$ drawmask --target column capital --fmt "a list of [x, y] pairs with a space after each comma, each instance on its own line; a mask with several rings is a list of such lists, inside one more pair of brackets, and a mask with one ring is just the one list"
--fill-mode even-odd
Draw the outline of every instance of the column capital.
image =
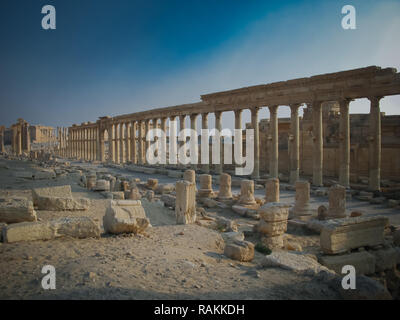
[[370, 100], [371, 104], [375, 104], [373, 105], [379, 104], [380, 100], [384, 97], [382, 96], [371, 96], [367, 98]]
[[242, 114], [243, 110], [244, 109], [237, 109], [235, 110], [234, 111], [235, 115], [239, 115]]
[[191, 120], [195, 120], [197, 118], [198, 114], [190, 114], [190, 118]]
[[271, 105], [273, 106], [268, 106], [268, 108], [271, 114], [276, 114], [277, 112], [277, 110], [279, 106], [277, 105]]

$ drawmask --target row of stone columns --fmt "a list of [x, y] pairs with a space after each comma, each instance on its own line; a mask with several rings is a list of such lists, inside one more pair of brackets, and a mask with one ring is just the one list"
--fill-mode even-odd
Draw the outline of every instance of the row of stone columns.
[[12, 142], [11, 146], [12, 148], [12, 152], [17, 155], [22, 155], [23, 152], [30, 152], [31, 147], [30, 142], [29, 124], [24, 120], [20, 118], [17, 123], [11, 126], [12, 134]]
[[[140, 120], [133, 120], [109, 124], [107, 128], [109, 136], [109, 160], [115, 163], [131, 162], [137, 164], [146, 164], [146, 153], [150, 146], [150, 142], [145, 139], [151, 127], [160, 127], [165, 133], [167, 117]], [[73, 139], [70, 143], [70, 153], [74, 157], [90, 160], [95, 159], [104, 161], [104, 131], [100, 131], [97, 127], [73, 127], [69, 137]], [[380, 184], [380, 171], [381, 141], [379, 97], [371, 97], [370, 127], [369, 140], [370, 190], [379, 190]], [[350, 174], [350, 140], [349, 99], [340, 100], [340, 126], [339, 130], [340, 166], [339, 180], [341, 185], [349, 188]], [[308, 106], [312, 108], [313, 138], [313, 175], [312, 180], [314, 185], [323, 186], [323, 133], [322, 110], [323, 101], [315, 101]], [[293, 184], [299, 180], [300, 157], [299, 146], [299, 108], [301, 104], [290, 104], [291, 114], [291, 125], [289, 139], [290, 182]], [[269, 174], [271, 178], [278, 178], [279, 172], [279, 154], [278, 105], [268, 106], [270, 113], [270, 132], [269, 136], [270, 144]], [[254, 167], [252, 178], [257, 179], [260, 175], [259, 107], [251, 107], [251, 125], [254, 132]], [[242, 109], [235, 111], [235, 129], [242, 131]], [[222, 132], [222, 112], [215, 111], [215, 128]], [[215, 165], [216, 174], [223, 174], [223, 148], [220, 147], [220, 164]], [[190, 129], [197, 131], [197, 120], [198, 114], [190, 114]], [[202, 113], [202, 129], [208, 129], [208, 113]], [[185, 123], [186, 115], [179, 115], [180, 131], [186, 128]], [[211, 170], [209, 164], [204, 164], [200, 167], [207, 173]], [[170, 116], [170, 125], [174, 125], [177, 116]], [[242, 146], [240, 142], [238, 153], [242, 155]], [[179, 146], [184, 149], [184, 142], [180, 140]], [[192, 165], [193, 170], [200, 166]], [[169, 155], [170, 159], [175, 155]], [[160, 126], [157, 125], [160, 119]], [[238, 139], [242, 139], [240, 134]]]

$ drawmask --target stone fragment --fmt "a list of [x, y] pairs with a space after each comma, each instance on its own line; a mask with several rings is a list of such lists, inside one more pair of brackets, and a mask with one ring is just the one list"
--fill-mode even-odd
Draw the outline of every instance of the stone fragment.
[[205, 198], [212, 197], [214, 194], [212, 187], [212, 176], [210, 175], [204, 174], [200, 176], [200, 188], [198, 192], [198, 196], [201, 198]]
[[239, 202], [240, 205], [245, 207], [254, 209], [258, 209], [259, 206], [255, 200], [254, 193], [254, 181], [252, 180], [243, 180], [241, 183], [241, 191], [240, 195]]
[[[86, 187], [88, 190], [92, 190], [92, 189], [96, 188], [97, 181], [97, 177], [96, 174], [88, 174], [90, 175], [86, 175]], [[105, 191], [104, 189], [103, 191]]]
[[113, 191], [115, 192], [111, 192], [112, 196], [114, 200], [124, 200], [125, 198], [125, 193], [122, 191]]
[[133, 187], [129, 193], [129, 195], [128, 199], [131, 200], [140, 200], [142, 196], [141, 195], [138, 188], [137, 187]]
[[236, 232], [238, 231], [238, 227], [236, 222], [233, 220], [228, 219], [223, 217], [217, 217], [216, 221], [217, 223], [217, 228], [223, 230], [223, 232]]
[[280, 180], [276, 178], [272, 178], [267, 180], [265, 189], [266, 191], [265, 200], [266, 198], [266, 203], [274, 202], [279, 202], [280, 200], [279, 181]]
[[248, 262], [253, 260], [254, 256], [254, 246], [251, 242], [234, 240], [235, 241], [229, 242], [225, 245], [224, 254], [231, 259], [243, 262]]
[[145, 197], [149, 202], [150, 200], [150, 202], [154, 200], [154, 191], [150, 190], [148, 190], [145, 195]]
[[146, 188], [150, 189], [151, 190], [155, 190], [157, 188], [158, 184], [158, 179], [148, 179], [147, 181]]
[[337, 185], [330, 187], [329, 194], [329, 201], [328, 218], [342, 218], [346, 217], [346, 188], [342, 186], [338, 185]]
[[331, 271], [327, 268], [318, 263], [318, 261], [308, 255], [298, 252], [274, 251], [269, 255], [265, 256], [261, 262], [261, 267], [277, 267], [288, 270], [300, 273], [317, 274], [322, 271], [326, 272], [330, 274], [334, 275], [333, 271]]
[[162, 195], [161, 197], [161, 201], [165, 204], [163, 205], [167, 207], [173, 207], [171, 208], [175, 209], [176, 199], [176, 197], [171, 195]]
[[295, 204], [293, 210], [292, 210], [294, 217], [305, 216], [313, 215], [312, 214], [312, 210], [309, 203], [310, 199], [310, 183], [306, 181], [297, 181], [295, 184], [296, 191], [295, 200]]
[[15, 223], [27, 221], [36, 221], [37, 217], [36, 213], [34, 209], [32, 201], [29, 201], [25, 199], [1, 199], [0, 204], [0, 222], [9, 223]]
[[110, 181], [105, 180], [101, 179], [96, 181], [96, 185], [93, 189], [93, 191], [101, 191], [99, 192], [106, 191], [110, 191]]
[[329, 254], [335, 254], [344, 252], [364, 246], [373, 246], [384, 243], [384, 227], [388, 224], [388, 220], [386, 217], [372, 216], [370, 217], [364, 217], [348, 218], [329, 220], [324, 223], [320, 237], [320, 244], [323, 252]]
[[72, 200], [72, 195], [71, 186], [69, 185], [63, 185], [65, 186], [60, 186], [41, 188], [36, 188], [32, 189], [32, 194], [34, 207], [39, 205], [38, 201], [39, 201], [41, 197], [46, 197], [46, 198], [50, 197], [71, 198]]
[[175, 208], [176, 218], [176, 224], [190, 224], [196, 222], [196, 201], [195, 188], [195, 184], [183, 180], [176, 183], [176, 204]]
[[149, 220], [146, 216], [144, 209], [141, 204], [141, 201], [137, 200], [111, 200], [108, 205], [106, 212], [103, 218], [103, 224], [104, 228], [107, 233], [117, 234], [126, 233], [133, 233], [135, 234], [143, 232], [150, 224]]
[[354, 266], [357, 275], [361, 275], [363, 274], [367, 275], [375, 273], [375, 264], [376, 260], [374, 256], [366, 251], [360, 252], [355, 252], [347, 254], [337, 255], [329, 256], [331, 255], [323, 255], [319, 258], [319, 262], [323, 265], [330, 269], [335, 271], [337, 274], [342, 275], [342, 268], [347, 265], [351, 265]]
[[229, 174], [223, 173], [220, 176], [219, 191], [218, 196], [218, 200], [224, 201], [233, 199], [232, 198], [231, 187], [231, 177]]
[[175, 186], [172, 184], [159, 184], [155, 190], [156, 194], [169, 194], [173, 192], [175, 190]]
[[186, 170], [183, 175], [183, 180], [193, 183], [196, 183], [196, 174], [194, 170]]
[[4, 242], [32, 241], [37, 240], [50, 240], [65, 236], [77, 238], [100, 237], [100, 228], [96, 222], [92, 218], [86, 217], [65, 217], [46, 222], [25, 222], [9, 225], [3, 229], [3, 236]]

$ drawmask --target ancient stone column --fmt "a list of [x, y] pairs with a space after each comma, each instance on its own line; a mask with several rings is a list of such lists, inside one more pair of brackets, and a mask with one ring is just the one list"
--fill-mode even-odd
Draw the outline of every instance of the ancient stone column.
[[289, 138], [290, 148], [289, 146], [290, 154], [289, 153], [290, 160], [290, 183], [295, 185], [295, 182], [299, 180], [299, 153], [300, 155], [299, 148], [299, 116], [298, 112], [300, 104], [290, 104], [291, 112], [291, 127], [290, 129], [291, 133]]
[[[259, 160], [260, 156], [259, 143], [259, 125], [258, 116], [259, 108], [257, 107], [253, 107], [255, 108], [251, 108], [251, 119], [252, 127], [254, 131], [254, 168], [252, 176], [253, 179], [257, 179], [260, 177], [259, 174]], [[248, 141], [245, 142], [248, 143]]]
[[239, 204], [242, 206], [249, 207], [251, 208], [257, 205], [254, 195], [254, 181], [252, 180], [243, 180], [241, 183], [241, 191], [239, 200]]
[[323, 136], [322, 113], [322, 103], [318, 101], [312, 104], [313, 128], [313, 141], [314, 139], [313, 146], [313, 184], [317, 186], [323, 186]]
[[111, 124], [110, 125], [108, 128], [109, 148], [108, 153], [109, 151], [109, 159], [111, 162], [115, 162], [115, 133], [114, 126], [115, 125]]
[[120, 128], [119, 132], [120, 134], [119, 138], [120, 152], [120, 162], [122, 165], [125, 161], [125, 156], [126, 152], [124, 143], [125, 139], [124, 135], [125, 131], [124, 127], [124, 123], [121, 123], [119, 124]]
[[220, 112], [215, 112], [215, 127], [218, 132], [219, 132], [220, 136], [220, 163], [215, 165], [217, 175], [218, 174], [222, 174], [223, 172], [223, 163], [224, 159], [223, 158], [223, 139], [221, 135], [222, 129], [222, 113]]
[[97, 135], [98, 143], [98, 151], [99, 155], [98, 159], [102, 162], [105, 162], [105, 148], [104, 144], [105, 144], [104, 130], [102, 130], [98, 129]]
[[214, 193], [213, 194], [212, 183], [212, 176], [207, 174], [204, 174], [200, 176], [200, 188], [198, 192], [198, 196], [201, 198], [205, 198], [212, 197]]
[[347, 188], [350, 186], [350, 126], [349, 107], [350, 99], [345, 99], [340, 101], [340, 114], [339, 137], [339, 154], [340, 160], [339, 179], [339, 183], [343, 186]]
[[192, 183], [196, 183], [196, 174], [194, 170], [186, 170], [183, 175], [183, 179], [186, 181], [188, 181]]
[[115, 159], [115, 163], [120, 163], [120, 151], [119, 134], [119, 128], [120, 124], [117, 123], [114, 125], [115, 131], [114, 137], [115, 141]]
[[136, 164], [137, 162], [137, 153], [136, 130], [137, 128], [136, 121], [132, 121], [131, 124], [131, 136], [130, 134], [131, 142], [131, 160], [133, 164]]
[[143, 160], [146, 165], [147, 163], [147, 153], [149, 149], [150, 145], [150, 141], [147, 140], [147, 135], [150, 129], [150, 121], [151, 120], [147, 119], [145, 121], [145, 128], [144, 135], [145, 143], [144, 156], [144, 160]]
[[226, 173], [222, 173], [220, 176], [220, 183], [219, 187], [218, 200], [222, 200], [223, 201], [232, 199], [231, 186], [231, 177], [230, 175]]
[[260, 222], [256, 228], [262, 235], [261, 241], [265, 245], [270, 249], [280, 249], [284, 246], [283, 239], [283, 235], [287, 230], [287, 222], [289, 214], [289, 206], [285, 204], [277, 203], [269, 203], [262, 206], [258, 211], [260, 218]]
[[271, 144], [271, 150], [269, 168], [269, 172], [271, 177], [274, 178], [278, 178], [279, 173], [278, 164], [278, 158], [279, 154], [278, 145], [278, 118], [277, 114], [278, 106], [269, 106], [270, 116], [270, 121], [271, 139], [272, 137]]
[[141, 165], [143, 164], [143, 121], [139, 120], [138, 123], [138, 136], [139, 134], [138, 143], [138, 164]]
[[188, 224], [195, 223], [196, 219], [196, 201], [195, 188], [195, 184], [187, 181], [178, 181], [176, 184], [176, 204], [175, 208], [176, 218], [176, 224]]
[[[195, 143], [195, 147], [197, 150], [197, 157], [196, 162], [198, 162], [198, 143], [197, 124], [197, 118], [198, 114], [191, 114], [190, 117], [191, 131], [192, 129], [190, 140], [191, 144]], [[195, 163], [191, 163], [191, 168], [194, 170], [196, 170], [197, 166], [197, 164]], [[193, 157], [192, 154], [191, 157]]]
[[186, 115], [180, 115], [179, 118], [179, 125], [180, 123], [178, 138], [179, 143], [178, 158], [178, 164], [181, 165], [182, 165], [181, 160], [179, 160], [180, 156], [181, 153], [185, 155], [186, 155], [186, 138], [184, 138], [180, 135], [183, 135], [183, 131], [186, 127], [185, 121]]
[[166, 125], [167, 118], [163, 117], [162, 119], [161, 117], [161, 129], [163, 133], [161, 139], [160, 143], [161, 149], [160, 151], [162, 152], [161, 157], [162, 164], [166, 164], [167, 162], [167, 123]]
[[12, 129], [12, 144], [11, 142], [12, 149], [12, 153], [15, 154], [17, 153], [17, 130], [15, 126], [13, 126]]
[[4, 126], [0, 126], [0, 152], [5, 152], [4, 141], [4, 134], [5, 128]]
[[305, 181], [298, 181], [295, 183], [296, 193], [295, 200], [295, 204], [293, 210], [293, 214], [295, 217], [302, 216], [310, 215], [313, 213], [312, 212], [309, 205], [310, 195], [310, 186], [309, 182]]
[[379, 104], [381, 97], [371, 97], [369, 98], [371, 105], [370, 104], [369, 127], [369, 189], [372, 191], [380, 191], [380, 178], [381, 156], [381, 121], [380, 104]]
[[20, 155], [22, 154], [22, 133], [20, 127], [17, 132], [17, 154]]
[[342, 218], [346, 217], [346, 188], [342, 186], [338, 185], [337, 185], [330, 187], [329, 194], [329, 201], [328, 218]]
[[270, 178], [272, 179], [268, 179], [266, 183], [266, 196], [265, 194], [266, 203], [273, 202], [279, 202], [280, 200], [279, 180], [280, 179], [274, 178]]
[[[210, 166], [209, 164], [211, 160], [209, 154], [209, 140], [207, 140], [206, 145], [207, 146], [202, 146], [202, 150], [204, 148], [208, 154], [208, 159], [209, 159], [208, 163], [202, 164], [202, 168], [205, 173], [209, 173], [210, 171]], [[208, 130], [208, 113], [203, 113], [202, 116], [202, 130]]]
[[126, 148], [125, 155], [125, 162], [127, 162], [131, 161], [132, 156], [131, 153], [131, 144], [130, 133], [131, 131], [130, 126], [130, 122], [126, 122], [125, 125], [125, 150]]
[[[243, 156], [243, 152], [242, 147], [243, 147], [242, 142], [242, 112], [243, 110], [239, 109], [241, 110], [236, 110], [234, 111], [235, 117], [235, 129], [238, 130], [239, 130], [239, 132], [235, 138], [238, 138], [238, 143], [236, 143], [236, 140], [234, 146], [238, 149], [233, 151], [241, 156]], [[238, 164], [236, 163], [235, 156], [234, 158], [234, 162], [237, 166]], [[243, 164], [239, 164], [240, 166]]]
[[176, 137], [177, 125], [176, 116], [172, 115], [169, 119], [169, 123], [170, 131], [171, 135], [169, 136], [168, 147], [168, 153], [169, 157], [168, 160], [168, 164], [177, 164], [178, 150], [178, 146]]

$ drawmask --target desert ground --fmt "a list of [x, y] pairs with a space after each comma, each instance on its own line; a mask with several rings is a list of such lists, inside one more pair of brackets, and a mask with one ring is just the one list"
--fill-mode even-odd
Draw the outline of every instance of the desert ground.
[[[230, 259], [224, 255], [224, 231], [207, 224], [211, 219], [200, 220], [197, 224], [177, 225], [174, 210], [165, 206], [158, 195], [150, 201], [143, 197], [141, 201], [151, 225], [144, 233], [115, 235], [102, 233], [100, 238], [75, 239], [66, 237], [47, 241], [25, 241], [13, 243], [0, 243], [0, 299], [260, 299], [333, 299], [358, 298], [357, 293], [352, 296], [341, 289], [341, 276], [328, 272], [298, 272], [277, 267], [265, 268], [260, 264], [266, 255], [256, 250], [252, 262], [242, 262]], [[84, 211], [58, 211], [36, 210], [38, 221], [48, 221], [55, 218], [71, 216], [87, 216], [93, 218], [103, 229], [103, 220], [109, 200], [98, 192], [89, 191], [73, 173], [99, 172], [128, 180], [133, 178], [145, 182], [148, 178], [158, 179], [158, 183], [175, 183], [176, 179], [164, 175], [133, 172], [124, 167], [110, 166], [86, 162], [64, 162], [49, 164], [25, 160], [0, 159], [0, 198], [22, 198], [32, 199], [32, 188], [71, 185], [73, 197], [90, 199], [89, 209]], [[285, 237], [285, 242], [299, 245], [301, 253], [316, 260], [320, 253], [318, 233], [289, 224]], [[372, 204], [352, 198], [347, 201], [347, 211], [361, 211], [365, 215], [386, 215], [393, 230], [400, 226], [400, 209], [390, 208], [385, 204]], [[257, 221], [250, 217], [242, 217], [228, 208], [204, 208], [209, 217], [221, 216], [236, 222], [239, 232], [244, 232], [245, 240], [257, 244], [260, 237], [252, 230]], [[44, 290], [41, 285], [42, 275], [41, 270], [44, 265], [53, 265], [56, 270], [56, 290]], [[57, 175], [50, 179], [34, 179], [16, 178], [16, 172], [33, 172], [56, 169]], [[281, 202], [294, 204], [295, 192], [281, 183]], [[316, 213], [317, 206], [328, 203], [328, 197], [312, 195], [311, 204]], [[371, 276], [377, 282], [387, 286], [385, 274], [381, 272]], [[265, 189], [256, 188], [255, 196], [263, 197]], [[232, 193], [239, 194], [240, 188], [232, 187]], [[392, 291], [392, 297], [398, 299], [397, 293]], [[214, 190], [218, 190], [218, 185], [213, 185]]]

